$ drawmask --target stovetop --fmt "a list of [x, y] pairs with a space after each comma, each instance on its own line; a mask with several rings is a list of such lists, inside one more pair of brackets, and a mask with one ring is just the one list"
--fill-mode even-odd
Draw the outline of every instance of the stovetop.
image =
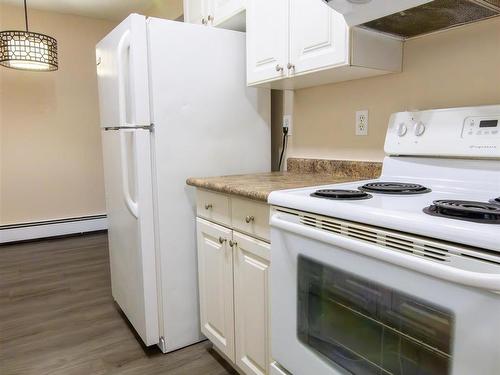
[[[487, 169], [481, 173], [478, 169], [478, 161], [449, 161], [450, 167], [436, 166], [431, 162], [423, 168], [411, 168], [416, 163], [423, 163], [419, 160], [408, 159], [402, 160], [385, 160], [383, 173], [380, 179], [273, 192], [269, 197], [269, 204], [312, 213], [420, 235], [427, 237], [494, 250], [500, 252], [500, 204], [490, 203], [500, 194], [500, 162], [480, 164]], [[443, 217], [432, 212], [423, 211], [442, 201], [465, 201], [478, 203], [464, 203], [470, 210], [483, 211], [474, 213], [472, 220], [466, 220], [458, 215]], [[370, 198], [345, 200], [327, 199], [313, 195], [319, 189], [324, 190], [334, 190], [363, 191], [369, 194]], [[364, 186], [380, 186], [389, 181], [392, 187], [397, 183], [404, 183], [421, 193], [387, 194], [367, 190]], [[396, 176], [397, 171], [413, 171], [413, 176]], [[489, 220], [477, 221], [482, 215]], [[440, 211], [445, 214], [449, 206]], [[471, 179], [463, 178], [469, 174]], [[451, 169], [456, 165], [457, 169]]]

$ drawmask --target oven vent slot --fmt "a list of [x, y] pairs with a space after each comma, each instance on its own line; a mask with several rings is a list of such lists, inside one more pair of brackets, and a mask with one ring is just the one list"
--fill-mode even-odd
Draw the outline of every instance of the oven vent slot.
[[366, 242], [372, 243], [390, 250], [401, 252], [415, 256], [441, 262], [450, 262], [450, 253], [445, 244], [441, 245], [437, 243], [402, 233], [389, 231], [373, 227], [363, 225], [351, 222], [322, 217], [316, 217], [304, 214], [300, 214], [299, 219], [302, 224], [345, 237], [347, 237]]
[[350, 221], [308, 213], [282, 207], [274, 206], [273, 210], [290, 217], [291, 221], [333, 234], [374, 244], [383, 248], [428, 260], [438, 262], [444, 262], [448, 265], [467, 270], [484, 272], [484, 268], [493, 267], [493, 272], [500, 272], [500, 253], [493, 251], [474, 247], [430, 238]]

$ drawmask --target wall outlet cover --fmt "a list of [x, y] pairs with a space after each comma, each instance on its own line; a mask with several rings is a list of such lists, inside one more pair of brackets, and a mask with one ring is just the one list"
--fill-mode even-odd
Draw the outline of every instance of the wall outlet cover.
[[293, 119], [291, 115], [286, 115], [284, 116], [283, 117], [283, 128], [288, 127], [288, 131], [287, 135], [290, 136], [292, 135], [293, 125]]
[[368, 134], [368, 122], [369, 124], [368, 110], [362, 110], [356, 112], [355, 125], [355, 134], [358, 136], [367, 136]]

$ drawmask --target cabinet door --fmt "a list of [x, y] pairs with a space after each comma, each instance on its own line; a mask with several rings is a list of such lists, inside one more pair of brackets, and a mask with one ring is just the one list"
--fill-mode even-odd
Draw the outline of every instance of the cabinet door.
[[243, 11], [245, 8], [245, 0], [211, 0], [211, 8], [208, 14], [212, 15], [211, 22], [214, 26], [216, 26], [226, 21], [238, 13]]
[[294, 0], [290, 2], [290, 63], [295, 66], [289, 73], [301, 73], [338, 65], [344, 65], [349, 63], [348, 39], [348, 29], [342, 16], [321, 1], [301, 0]]
[[184, 0], [184, 22], [192, 23], [197, 24], [202, 24], [203, 18], [207, 22], [209, 0]]
[[286, 64], [288, 60], [288, 0], [247, 0], [247, 80], [249, 84], [275, 79], [281, 78], [286, 76]]
[[269, 312], [269, 302], [268, 281], [269, 273], [270, 245], [266, 243], [233, 231], [233, 239], [236, 244], [235, 248], [234, 280], [235, 290], [236, 364], [248, 375], [263, 375], [269, 373], [270, 359]]
[[235, 356], [234, 349], [234, 322], [233, 277], [233, 252], [229, 244], [232, 234], [231, 230], [204, 220], [197, 217], [198, 263], [200, 306], [201, 330], [208, 339], [230, 359], [234, 361]]

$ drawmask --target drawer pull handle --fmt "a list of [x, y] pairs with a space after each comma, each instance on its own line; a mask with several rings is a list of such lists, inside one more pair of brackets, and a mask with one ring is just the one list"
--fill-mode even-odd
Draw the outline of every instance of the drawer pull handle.
[[247, 224], [248, 223], [256, 221], [255, 220], [254, 216], [246, 216], [245, 220]]
[[222, 244], [226, 242], [228, 240], [222, 237], [219, 237], [219, 243]]
[[211, 204], [205, 204], [205, 209], [208, 210], [213, 208], [213, 205]]
[[237, 246], [237, 242], [235, 241], [230, 240], [229, 243], [229, 245], [231, 248]]

